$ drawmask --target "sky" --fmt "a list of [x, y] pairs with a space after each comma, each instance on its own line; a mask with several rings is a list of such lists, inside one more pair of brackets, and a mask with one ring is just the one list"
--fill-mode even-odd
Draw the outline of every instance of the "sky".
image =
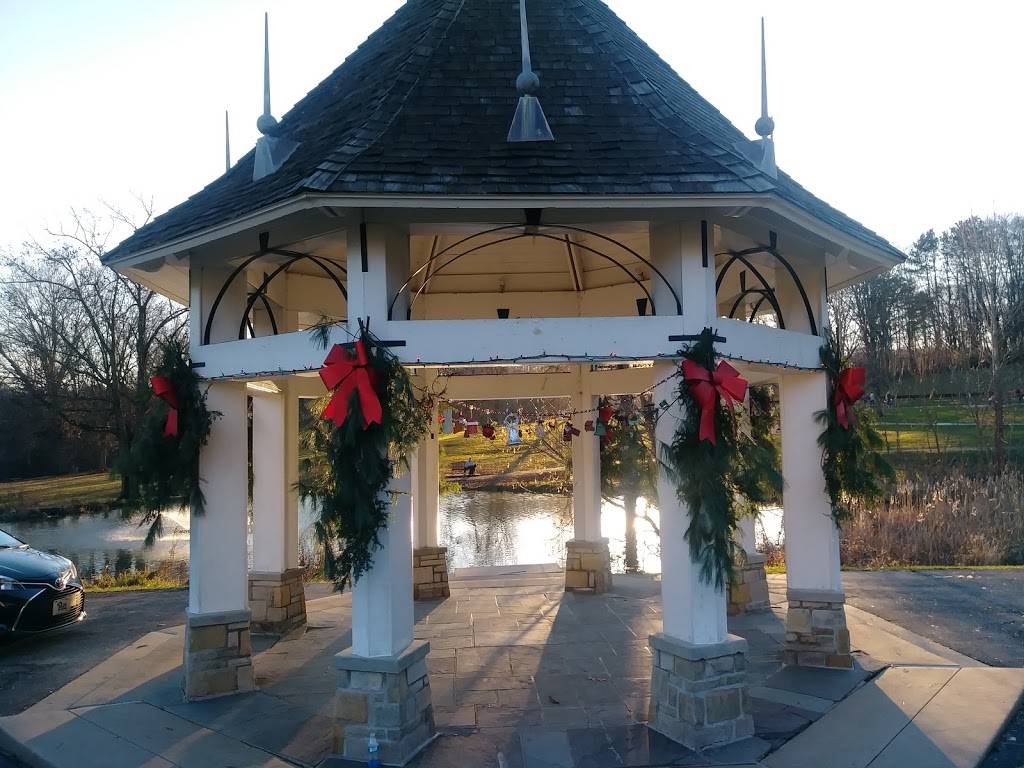
[[[905, 249], [929, 227], [940, 230], [971, 214], [1024, 212], [1024, 99], [1019, 98], [1022, 69], [1019, 36], [1024, 26], [1024, 3], [990, 0], [972, 2], [740, 0], [695, 3], [678, 0], [609, 0], [609, 5], [685, 79], [750, 137], [759, 111], [759, 17], [766, 16], [770, 112], [775, 119], [777, 163], [812, 192]], [[230, 112], [232, 156], [237, 160], [256, 143], [255, 121], [262, 108], [262, 11], [270, 11], [273, 114], [280, 117], [334, 68], [402, 3], [398, 0], [183, 0], [0, 0], [0, 248], [12, 247], [66, 223], [70, 207], [99, 209], [104, 202], [131, 208], [134, 194], [152, 199], [159, 212], [182, 201], [224, 171], [224, 109]]]

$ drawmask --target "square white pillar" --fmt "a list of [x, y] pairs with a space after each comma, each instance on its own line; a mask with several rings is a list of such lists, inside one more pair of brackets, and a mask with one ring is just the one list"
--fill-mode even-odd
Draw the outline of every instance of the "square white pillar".
[[572, 398], [572, 411], [589, 411], [573, 418], [573, 425], [582, 433], [572, 438], [573, 504], [574, 536], [577, 541], [598, 542], [601, 538], [601, 503], [600, 442], [593, 432], [585, 432], [584, 425], [587, 420], [596, 420], [598, 414], [589, 412], [597, 407], [598, 399], [592, 395], [585, 371], [581, 371], [579, 388]]
[[208, 409], [221, 414], [213, 423], [209, 440], [202, 450], [200, 458], [201, 487], [205, 497], [205, 514], [199, 515], [193, 508], [190, 518], [189, 613], [194, 614], [220, 613], [247, 610], [247, 541], [248, 505], [247, 407], [245, 383], [221, 381], [210, 383], [207, 395]]
[[253, 521], [252, 570], [259, 573], [280, 573], [298, 566], [298, 498], [294, 487], [298, 470], [298, 403], [284, 384], [284, 391], [277, 394], [261, 392], [253, 392], [253, 438], [252, 447], [253, 483], [252, 499]]
[[827, 375], [823, 372], [813, 371], [787, 374], [780, 377], [780, 405], [782, 456], [782, 470], [785, 482], [783, 497], [787, 581], [789, 589], [841, 591], [839, 543], [839, 531], [832, 518], [822, 467], [822, 453], [817, 441], [822, 428], [815, 418], [815, 413], [826, 407], [828, 390]]
[[740, 518], [738, 522], [738, 529], [736, 537], [736, 541], [742, 548], [747, 555], [756, 554], [757, 550], [756, 543], [756, 520], [754, 516], [747, 515]]
[[352, 589], [352, 654], [361, 657], [381, 657], [398, 656], [412, 643], [414, 622], [411, 523], [411, 475], [406, 473], [393, 479], [391, 489], [397, 492], [392, 503], [389, 526], [379, 534], [382, 547], [374, 553], [372, 569], [357, 580]]
[[431, 412], [431, 423], [428, 433], [420, 443], [411, 462], [412, 472], [411, 484], [414, 491], [412, 499], [413, 511], [413, 548], [438, 547], [439, 507], [439, 446], [436, 408]]
[[[675, 482], [659, 462], [658, 485], [661, 543], [663, 621], [664, 633], [687, 643], [698, 645], [722, 643], [728, 639], [725, 591], [700, 580], [700, 564], [692, 559], [688, 541], [684, 538], [690, 519], [689, 511], [678, 498]], [[657, 450], [672, 442], [678, 422], [683, 416], [682, 408], [676, 403], [659, 417], [656, 429]], [[675, 402], [678, 379], [671, 379], [655, 388], [654, 402]], [[654, 381], [660, 381], [672, 373], [675, 363], [656, 363], [653, 369]]]

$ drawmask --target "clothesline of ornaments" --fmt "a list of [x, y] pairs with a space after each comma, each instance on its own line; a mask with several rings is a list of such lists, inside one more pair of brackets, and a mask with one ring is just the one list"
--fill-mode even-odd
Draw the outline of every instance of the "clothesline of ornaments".
[[[548, 432], [558, 430], [560, 424], [562, 441], [569, 442], [583, 433], [576, 425], [585, 415], [596, 417], [583, 420], [583, 431], [593, 434], [604, 442], [613, 436], [612, 419], [635, 426], [645, 417], [656, 421], [673, 404], [663, 400], [659, 403], [647, 402], [643, 405], [643, 417], [631, 405], [617, 410], [606, 403], [590, 409], [560, 410], [556, 413], [542, 416], [536, 409], [530, 421], [534, 423], [536, 439], [543, 440]], [[473, 413], [476, 409], [475, 405], [451, 400], [451, 405], [468, 409], [471, 415], [467, 417], [464, 412], [456, 414], [454, 408], [445, 408], [438, 418], [443, 434], [461, 433], [467, 438], [480, 433], [485, 439], [495, 440], [497, 436], [495, 421], [490, 418], [495, 412], [490, 409], [481, 409], [483, 420]], [[507, 445], [522, 444], [524, 408], [506, 414], [502, 422], [508, 433]], [[652, 392], [661, 385], [682, 375], [681, 369], [677, 369], [650, 387], [633, 395], [634, 401]]]

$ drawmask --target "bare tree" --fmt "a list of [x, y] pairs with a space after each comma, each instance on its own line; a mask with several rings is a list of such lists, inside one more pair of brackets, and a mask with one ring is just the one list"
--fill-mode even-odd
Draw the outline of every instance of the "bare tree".
[[[103, 266], [100, 260], [114, 231], [125, 226], [135, 227], [132, 218], [121, 210], [109, 206], [104, 217], [72, 210], [69, 227], [50, 233], [57, 243], [50, 247], [37, 242], [26, 244], [19, 255], [6, 259], [7, 278], [0, 290], [0, 309], [5, 319], [0, 326], [0, 366], [10, 386], [33, 397], [68, 425], [78, 429], [108, 434], [119, 449], [130, 444], [157, 346], [162, 340], [185, 332], [185, 310], [144, 287]], [[122, 478], [122, 493], [128, 497], [133, 491], [131, 478]], [[152, 216], [149, 205], [143, 207], [143, 224]]]

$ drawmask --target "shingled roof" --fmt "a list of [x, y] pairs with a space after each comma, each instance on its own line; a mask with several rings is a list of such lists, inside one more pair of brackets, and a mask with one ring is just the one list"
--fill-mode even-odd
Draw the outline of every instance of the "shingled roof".
[[737, 146], [748, 139], [680, 77], [600, 0], [529, 0], [533, 66], [541, 78], [540, 99], [557, 141], [511, 145], [505, 139], [518, 96], [513, 85], [520, 70], [518, 3], [513, 0], [410, 0], [281, 120], [278, 134], [301, 144], [279, 171], [254, 183], [252, 151], [220, 178], [135, 233], [107, 255], [110, 260], [156, 247], [305, 193], [452, 195], [607, 195], [774, 194], [853, 238], [900, 258], [899, 252], [879, 236], [810, 194], [781, 171], [776, 179], [764, 174]]

